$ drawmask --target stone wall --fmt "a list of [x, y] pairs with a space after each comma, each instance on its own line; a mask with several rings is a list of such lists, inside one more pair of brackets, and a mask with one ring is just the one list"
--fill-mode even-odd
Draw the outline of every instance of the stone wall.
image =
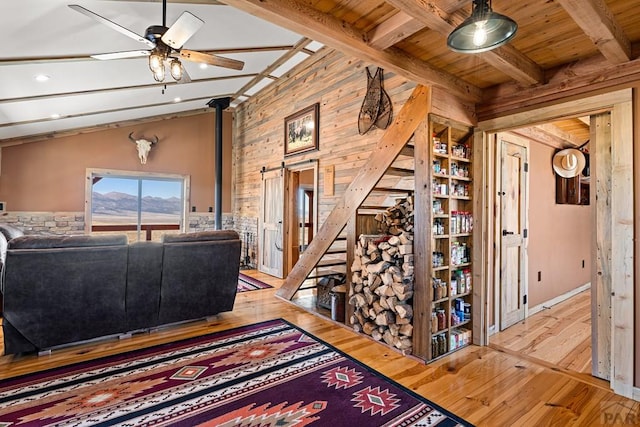
[[[53, 234], [58, 235], [84, 234], [85, 221], [83, 212], [7, 212], [0, 218], [0, 222], [7, 223], [22, 229], [26, 234], [47, 235]], [[215, 216], [211, 213], [190, 213], [188, 221], [189, 226], [187, 231], [192, 232], [215, 230]], [[222, 229], [236, 229], [234, 226], [234, 217], [229, 214], [222, 216], [223, 223]]]
[[84, 234], [84, 227], [85, 225], [83, 212], [8, 212], [1, 217], [0, 221], [12, 225], [21, 229], [27, 234], [40, 234], [45, 235], [49, 234], [62, 235]]

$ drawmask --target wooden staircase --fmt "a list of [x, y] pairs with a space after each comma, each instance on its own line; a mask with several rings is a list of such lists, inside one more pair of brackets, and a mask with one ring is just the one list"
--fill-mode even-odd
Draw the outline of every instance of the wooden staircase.
[[349, 222], [360, 209], [368, 208], [378, 210], [383, 207], [362, 205], [372, 191], [401, 195], [413, 191], [384, 187], [376, 187], [384, 175], [405, 176], [413, 176], [414, 171], [410, 169], [392, 167], [393, 162], [401, 154], [413, 156], [413, 147], [406, 144], [429, 113], [431, 102], [431, 88], [419, 85], [415, 89], [393, 122], [385, 132], [373, 151], [367, 163], [362, 167], [307, 248], [302, 254], [276, 295], [290, 301], [306, 280], [331, 275], [324, 268], [342, 267], [340, 270], [328, 270], [332, 272], [346, 272], [346, 260], [341, 255], [339, 261], [333, 257], [325, 258], [326, 255], [340, 255], [347, 252], [335, 247], [336, 242], [347, 239], [342, 234]]

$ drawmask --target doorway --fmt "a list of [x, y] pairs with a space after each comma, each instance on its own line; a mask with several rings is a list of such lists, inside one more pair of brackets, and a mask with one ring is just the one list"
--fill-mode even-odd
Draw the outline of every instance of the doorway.
[[[490, 328], [496, 309], [490, 306], [499, 304], [493, 298], [492, 291], [500, 273], [500, 264], [492, 254], [498, 255], [496, 247], [501, 238], [502, 229], [494, 221], [495, 210], [499, 179], [491, 171], [496, 169], [496, 135], [501, 132], [569, 117], [592, 115], [611, 112], [611, 165], [602, 164], [596, 168], [596, 177], [611, 181], [609, 189], [601, 188], [598, 181], [598, 203], [591, 231], [594, 238], [597, 264], [593, 270], [594, 278], [600, 277], [603, 271], [612, 272], [609, 280], [591, 280], [598, 285], [592, 289], [593, 332], [592, 339], [594, 375], [602, 377], [601, 373], [616, 372], [616, 376], [611, 376], [611, 385], [616, 393], [630, 397], [633, 393], [634, 359], [628, 352], [614, 343], [634, 342], [633, 285], [633, 201], [629, 199], [628, 194], [633, 194], [633, 127], [632, 90], [623, 90], [516, 114], [506, 117], [479, 123], [475, 139], [483, 142], [478, 154], [483, 159], [478, 175], [483, 177], [483, 186], [494, 191], [487, 191], [482, 196], [482, 207], [476, 222], [483, 230], [482, 235], [494, 236], [494, 239], [478, 239], [475, 243], [483, 248], [483, 253], [490, 255], [477, 263], [482, 264], [480, 275], [485, 286], [480, 290], [475, 313], [480, 324], [476, 342], [488, 344]], [[601, 151], [606, 151], [606, 144], [597, 144], [595, 158]], [[606, 253], [607, 248], [599, 244], [606, 241], [611, 245], [610, 257]], [[620, 322], [626, 328], [611, 328], [611, 322]], [[610, 355], [610, 367], [606, 365], [606, 354]], [[607, 314], [606, 306], [611, 306], [611, 311]], [[607, 235], [607, 223], [611, 227]]]
[[258, 227], [260, 244], [258, 270], [267, 274], [280, 278], [286, 277], [298, 260], [301, 254], [317, 232], [318, 202], [317, 192], [318, 182], [318, 174], [317, 161], [307, 161], [296, 164], [284, 165], [280, 168], [262, 171], [262, 191]]
[[499, 155], [497, 172], [500, 176], [497, 199], [500, 206], [499, 224], [496, 228], [501, 231], [499, 236], [500, 256], [500, 267], [499, 284], [500, 306], [499, 330], [503, 330], [526, 318], [527, 296], [527, 228], [529, 184], [528, 174], [529, 158], [529, 142], [522, 138], [507, 134], [499, 134], [497, 151]]
[[285, 275], [291, 271], [306, 248], [311, 242], [317, 231], [317, 211], [318, 207], [317, 184], [317, 174], [316, 161], [312, 164], [307, 163], [300, 165], [287, 167], [288, 183], [285, 196], [288, 208], [285, 222], [287, 230], [286, 235], [287, 256], [285, 266]]

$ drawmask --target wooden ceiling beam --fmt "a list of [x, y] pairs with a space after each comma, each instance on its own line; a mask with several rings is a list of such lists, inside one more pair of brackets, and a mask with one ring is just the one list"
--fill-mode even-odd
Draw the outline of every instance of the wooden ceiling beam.
[[[427, 27], [421, 20], [417, 19], [401, 10], [400, 11], [368, 32], [368, 39], [371, 46], [384, 50], [405, 39]], [[440, 0], [435, 2], [440, 9], [449, 14], [457, 11], [465, 5], [470, 5], [469, 0]]]
[[[510, 45], [506, 45], [499, 48], [479, 54], [479, 57], [492, 66], [519, 82], [530, 85], [544, 83], [544, 72], [540, 66]], [[424, 23], [429, 28], [441, 34], [446, 38], [467, 16], [461, 12], [448, 13], [432, 2], [426, 2], [422, 0], [386, 0], [389, 4]]]
[[375, 48], [383, 50], [388, 48], [425, 28], [425, 25], [420, 21], [400, 10], [399, 12], [383, 22], [367, 33], [367, 37], [369, 41], [369, 45]]
[[425, 85], [432, 85], [444, 88], [462, 99], [477, 102], [483, 97], [481, 89], [449, 73], [394, 47], [382, 51], [371, 46], [367, 42], [366, 34], [347, 23], [329, 14], [321, 12], [296, 0], [225, 0], [226, 4], [325, 44], [346, 54], [372, 63], [401, 75], [417, 83]]
[[605, 57], [612, 63], [617, 64], [632, 60], [632, 54], [631, 43], [604, 0], [558, 0], [558, 2], [591, 40]]
[[547, 146], [551, 147], [555, 149], [561, 149], [568, 148], [558, 138], [543, 131], [537, 127], [529, 127], [525, 128], [520, 128], [514, 129], [508, 132], [531, 140]]
[[557, 139], [566, 147], [577, 147], [581, 145], [586, 142], [586, 141], [579, 138], [572, 134], [561, 129], [557, 126], [551, 123], [539, 124], [541, 125], [536, 126], [540, 131], [549, 135]]
[[471, 4], [471, 0], [435, 0], [434, 4], [437, 4], [439, 8], [448, 13], [452, 13], [457, 11], [465, 7], [469, 7], [470, 9]]
[[478, 104], [476, 109], [478, 120], [482, 121], [521, 111], [530, 110], [566, 99], [581, 97], [635, 86], [640, 79], [640, 59], [618, 64], [611, 64], [607, 59], [600, 55], [594, 57], [564, 65], [552, 70], [547, 71], [549, 83], [536, 87], [525, 87], [516, 83], [507, 83], [486, 89], [484, 93], [485, 101]]

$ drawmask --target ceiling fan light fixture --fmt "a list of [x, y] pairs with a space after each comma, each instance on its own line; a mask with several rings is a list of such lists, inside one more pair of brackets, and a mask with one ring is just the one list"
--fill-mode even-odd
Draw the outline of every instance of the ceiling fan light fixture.
[[183, 69], [182, 65], [178, 59], [173, 59], [170, 64], [170, 72], [173, 78], [177, 81], [181, 80], [183, 76]]
[[163, 59], [162, 55], [155, 51], [154, 51], [150, 54], [149, 59], [149, 66], [150, 70], [154, 73], [156, 73], [162, 68], [164, 68]]
[[490, 0], [472, 0], [472, 15], [463, 22], [450, 33], [447, 39], [447, 44], [450, 49], [456, 52], [463, 53], [479, 53], [491, 50], [503, 45], [513, 38], [516, 34], [518, 26], [516, 22], [507, 16], [496, 13], [492, 11]]
[[153, 76], [155, 81], [159, 82], [163, 82], [165, 78], [165, 69], [164, 64], [158, 69], [153, 71]]

